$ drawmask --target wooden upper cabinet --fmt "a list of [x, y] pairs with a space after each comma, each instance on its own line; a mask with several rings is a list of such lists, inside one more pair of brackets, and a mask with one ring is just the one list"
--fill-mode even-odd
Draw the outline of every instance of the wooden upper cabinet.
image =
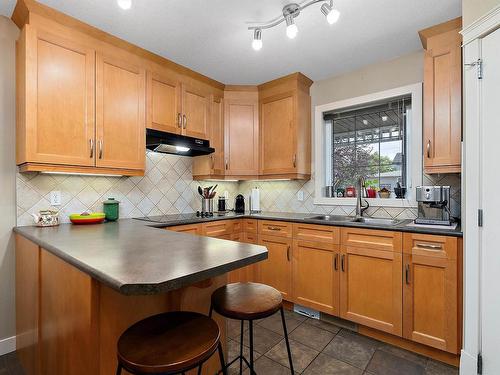
[[145, 69], [133, 65], [119, 58], [98, 54], [96, 68], [96, 130], [97, 152], [97, 167], [145, 169], [145, 94], [146, 78]]
[[17, 63], [18, 68], [17, 77], [18, 120], [17, 125], [17, 164], [32, 163], [44, 163], [83, 166], [93, 166], [95, 162], [94, 143], [95, 124], [94, 119], [95, 97], [94, 83], [95, 73], [95, 51], [61, 36], [38, 30], [28, 25], [23, 30], [17, 46], [18, 50]]
[[259, 176], [259, 126], [258, 93], [255, 87], [254, 90], [242, 91], [226, 91], [225, 94], [225, 159], [225, 174], [229, 176]]
[[207, 139], [209, 134], [209, 119], [210, 95], [196, 86], [183, 83], [182, 86], [182, 104], [183, 128], [182, 133], [188, 136], [198, 138]]
[[300, 73], [296, 73], [289, 76], [278, 79], [259, 86], [260, 108], [260, 139], [261, 175], [270, 178], [280, 178], [309, 179], [311, 167], [311, 104], [309, 91], [312, 81]]
[[147, 81], [147, 128], [173, 133], [180, 133], [182, 124], [181, 109], [181, 85], [179, 81], [154, 72], [148, 72]]
[[461, 252], [458, 248], [458, 238], [431, 235], [413, 234], [404, 234], [404, 276], [403, 297], [404, 301], [403, 330], [404, 338], [456, 354], [460, 349], [460, 332], [461, 322], [459, 318], [460, 303], [458, 277]]
[[424, 66], [424, 128], [423, 133], [424, 169], [425, 173], [453, 173], [461, 171], [461, 142], [462, 120], [462, 60], [461, 45], [462, 39], [459, 33], [462, 25], [460, 17], [442, 24], [420, 31], [420, 36], [425, 49]]
[[340, 317], [398, 336], [402, 336], [402, 264], [401, 233], [385, 231], [365, 230], [361, 233], [359, 229], [343, 228], [340, 265]]

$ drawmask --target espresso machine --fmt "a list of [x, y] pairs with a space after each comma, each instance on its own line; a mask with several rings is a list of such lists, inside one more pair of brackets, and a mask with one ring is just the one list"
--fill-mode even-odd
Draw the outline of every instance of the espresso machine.
[[418, 216], [415, 220], [415, 224], [452, 225], [452, 222], [450, 212], [450, 186], [420, 186], [416, 188], [416, 200], [418, 203]]

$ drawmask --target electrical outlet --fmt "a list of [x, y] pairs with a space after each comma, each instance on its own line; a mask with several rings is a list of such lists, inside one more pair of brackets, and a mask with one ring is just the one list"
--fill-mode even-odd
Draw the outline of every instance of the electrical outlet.
[[50, 202], [52, 206], [60, 206], [61, 204], [61, 191], [51, 191], [50, 194]]
[[297, 192], [297, 200], [300, 201], [304, 201], [304, 192], [301, 190]]

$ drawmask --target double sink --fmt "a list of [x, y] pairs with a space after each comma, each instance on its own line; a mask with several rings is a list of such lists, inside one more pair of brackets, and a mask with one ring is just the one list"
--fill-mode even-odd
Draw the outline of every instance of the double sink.
[[367, 225], [371, 225], [378, 226], [376, 225], [391, 226], [396, 226], [402, 223], [402, 220], [379, 218], [357, 217], [344, 216], [336, 215], [317, 215], [319, 216], [314, 216], [306, 218], [307, 220], [311, 220], [327, 222], [335, 222], [339, 223], [346, 222], [357, 223], [361, 223]]

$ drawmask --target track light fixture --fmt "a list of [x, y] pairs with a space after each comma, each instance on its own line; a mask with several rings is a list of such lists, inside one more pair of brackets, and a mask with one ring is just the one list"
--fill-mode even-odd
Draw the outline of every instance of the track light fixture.
[[298, 28], [294, 20], [300, 13], [304, 9], [310, 6], [318, 3], [322, 3], [320, 10], [325, 16], [329, 24], [333, 24], [337, 22], [340, 16], [340, 12], [333, 7], [333, 0], [312, 0], [308, 1], [306, 0], [300, 4], [292, 3], [285, 6], [282, 10], [282, 14], [274, 19], [267, 22], [258, 23], [254, 22], [249, 22], [248, 30], [254, 30], [254, 37], [252, 42], [252, 46], [255, 51], [262, 49], [262, 30], [272, 28], [284, 22], [286, 23], [286, 34], [290, 39], [294, 39], [298, 33]]

